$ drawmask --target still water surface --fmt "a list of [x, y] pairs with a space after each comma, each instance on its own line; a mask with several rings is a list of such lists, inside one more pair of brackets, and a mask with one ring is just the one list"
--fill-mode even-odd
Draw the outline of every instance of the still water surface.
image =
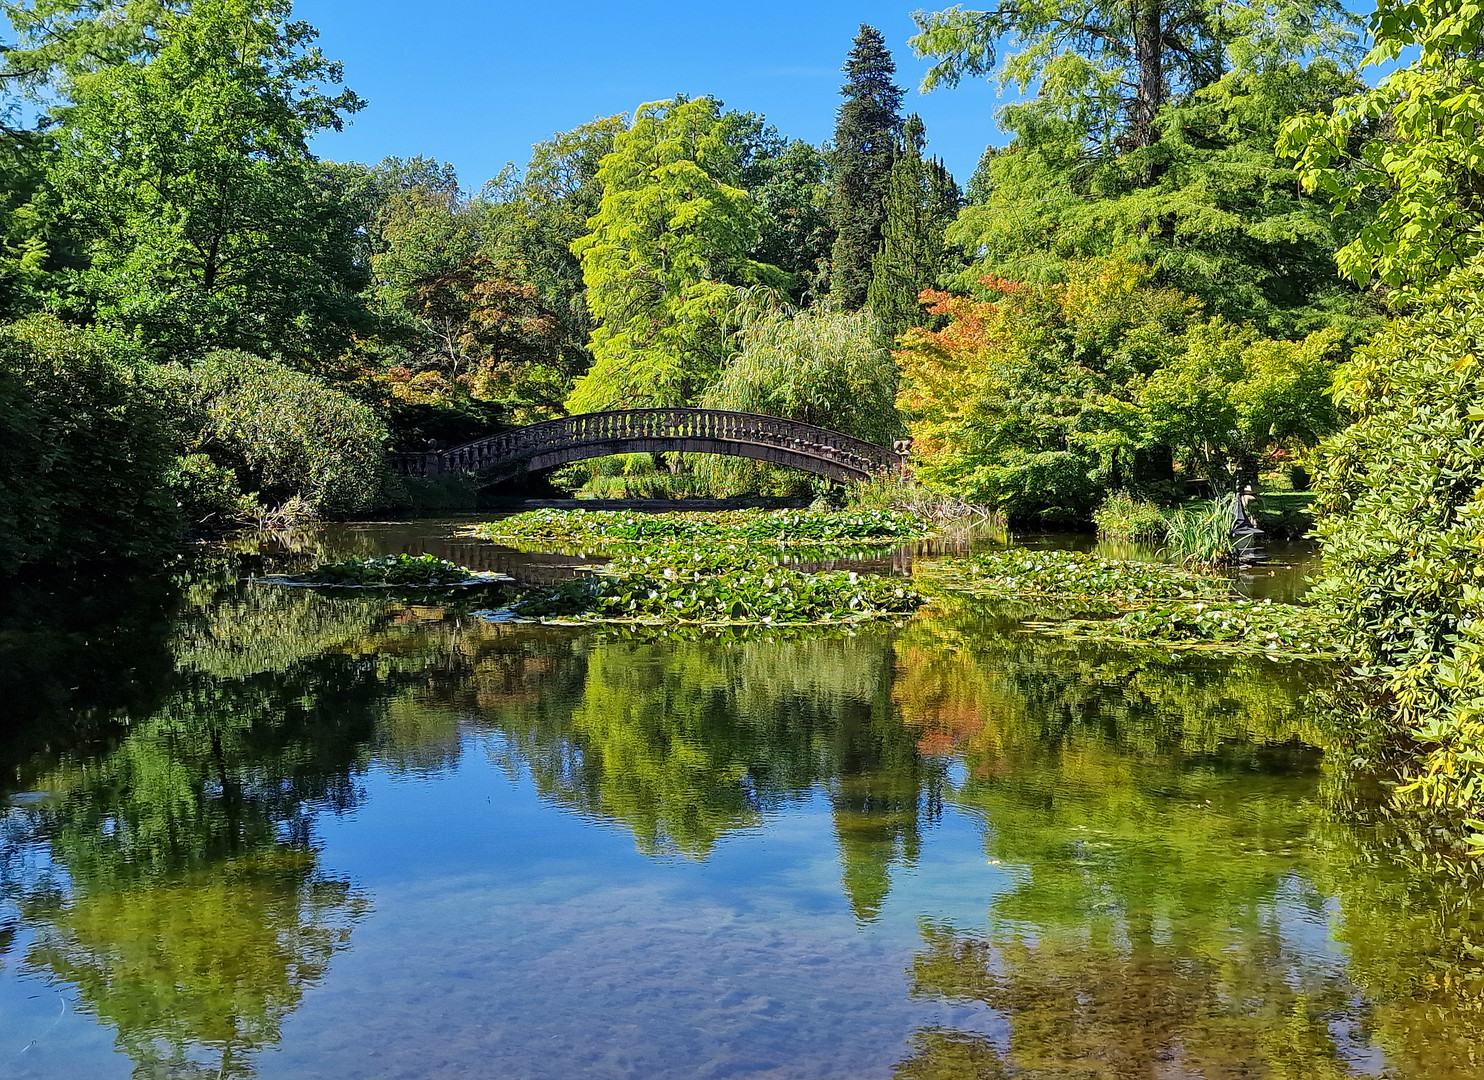
[[[1324, 755], [1327, 673], [1319, 669], [1129, 653], [1024, 636], [1004, 609], [933, 611], [896, 630], [800, 640], [630, 640], [608, 635], [488, 623], [444, 607], [250, 586], [239, 579], [282, 562], [248, 545], [204, 555], [171, 586], [9, 596], [0, 635], [0, 690], [15, 712], [0, 752], [0, 1076], [22, 1078], [392, 1077], [1115, 1078], [1459, 1078], [1484, 1076], [1481, 981], [1484, 900], [1430, 869], [1406, 846], [1355, 820], [1355, 792]], [[448, 550], [445, 527], [339, 529], [321, 541], [331, 550], [437, 550], [470, 563], [557, 573], [565, 560]]]

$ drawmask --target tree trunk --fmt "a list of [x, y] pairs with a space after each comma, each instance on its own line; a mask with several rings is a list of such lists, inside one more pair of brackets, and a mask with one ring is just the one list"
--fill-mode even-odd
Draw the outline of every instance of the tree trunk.
[[1133, 30], [1135, 57], [1138, 67], [1138, 84], [1131, 112], [1132, 130], [1135, 146], [1141, 148], [1150, 146], [1158, 140], [1154, 122], [1158, 110], [1164, 102], [1166, 90], [1163, 66], [1162, 13], [1160, 0], [1134, 0], [1133, 17]]

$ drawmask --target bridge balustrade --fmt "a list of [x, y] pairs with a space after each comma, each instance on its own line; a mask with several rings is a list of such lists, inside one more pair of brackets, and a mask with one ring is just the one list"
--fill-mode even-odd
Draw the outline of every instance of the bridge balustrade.
[[783, 451], [861, 476], [889, 471], [905, 463], [905, 454], [809, 424], [756, 414], [687, 408], [654, 408], [592, 413], [541, 422], [477, 440], [449, 450], [392, 455], [392, 466], [407, 475], [424, 476], [453, 471], [488, 472], [518, 466], [539, 457], [582, 446], [617, 446], [631, 442], [694, 441]]

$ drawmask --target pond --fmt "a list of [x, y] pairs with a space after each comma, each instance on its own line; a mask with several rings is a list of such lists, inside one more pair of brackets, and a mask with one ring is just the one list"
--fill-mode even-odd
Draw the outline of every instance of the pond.
[[[17, 588], [0, 600], [0, 692], [12, 711], [0, 754], [0, 1077], [358, 1077], [1155, 1078], [1465, 1078], [1484, 1074], [1484, 900], [1418, 854], [1367, 805], [1327, 746], [1333, 679], [1323, 668], [1129, 651], [1025, 634], [1003, 608], [937, 606], [898, 629], [789, 639], [657, 638], [487, 622], [443, 605], [252, 586], [244, 578], [295, 563], [271, 544], [205, 549], [167, 582], [99, 583], [59, 594]], [[332, 528], [313, 541], [320, 553], [432, 552], [472, 566], [540, 577], [570, 572], [573, 557], [522, 556], [450, 537], [448, 523]]]

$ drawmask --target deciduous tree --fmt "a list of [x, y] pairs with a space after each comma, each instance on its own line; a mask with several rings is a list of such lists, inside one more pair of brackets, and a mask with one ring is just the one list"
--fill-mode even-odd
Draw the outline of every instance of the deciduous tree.
[[589, 222], [590, 232], [572, 245], [581, 259], [588, 304], [597, 323], [590, 342], [595, 364], [578, 382], [566, 405], [573, 413], [642, 404], [663, 405], [690, 402], [715, 376], [728, 352], [728, 317], [739, 285], [758, 282], [784, 287], [786, 274], [749, 259], [760, 233], [760, 211], [740, 182], [738, 147], [729, 141], [718, 102], [703, 98], [650, 103], [640, 107], [629, 130], [620, 135], [598, 171], [603, 194], [598, 213]]
[[[318, 164], [307, 149], [307, 138], [319, 129], [336, 128], [363, 103], [349, 91], [336, 89], [341, 69], [313, 47], [314, 29], [291, 20], [288, 0], [199, 0], [188, 6], [161, 5], [151, 20], [151, 37], [138, 58], [90, 57], [65, 70], [56, 107], [57, 146], [47, 171], [57, 228], [75, 238], [80, 266], [59, 289], [59, 306], [136, 331], [159, 359], [190, 357], [220, 346], [246, 347], [306, 361], [332, 356], [345, 347], [364, 310], [358, 295], [365, 284], [356, 213], [337, 173]], [[78, 5], [47, 5], [65, 11], [80, 34], [86, 29]]]

